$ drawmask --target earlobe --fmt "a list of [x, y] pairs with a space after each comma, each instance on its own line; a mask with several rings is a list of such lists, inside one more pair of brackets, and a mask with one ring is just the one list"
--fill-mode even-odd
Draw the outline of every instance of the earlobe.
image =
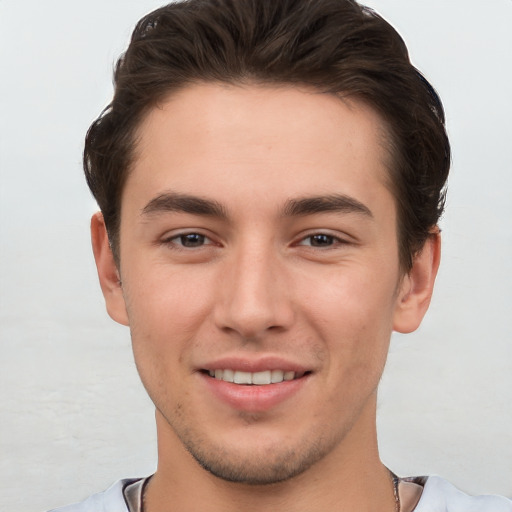
[[407, 333], [412, 332], [418, 328], [429, 306], [440, 261], [441, 243], [439, 228], [432, 231], [420, 252], [414, 257], [413, 266], [409, 273], [403, 277], [397, 299], [393, 325], [394, 330], [401, 333]]
[[101, 212], [97, 212], [91, 219], [91, 238], [94, 256], [101, 288], [104, 296], [108, 314], [117, 322], [124, 325], [128, 325], [129, 323], [118, 269], [111, 250], [103, 217]]

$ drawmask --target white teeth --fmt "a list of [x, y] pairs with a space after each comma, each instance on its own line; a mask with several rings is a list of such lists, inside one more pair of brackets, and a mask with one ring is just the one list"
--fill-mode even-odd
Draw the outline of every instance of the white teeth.
[[296, 373], [292, 371], [274, 370], [268, 370], [254, 373], [242, 371], [236, 371], [229, 369], [220, 370], [219, 368], [215, 370], [208, 370], [209, 375], [217, 379], [232, 383], [248, 385], [267, 385], [295, 379]]
[[229, 369], [225, 369], [223, 372], [223, 375], [222, 380], [229, 382], [234, 382], [234, 371]]
[[284, 373], [283, 371], [279, 370], [273, 370], [271, 373], [271, 382], [274, 383], [278, 383], [283, 381]]
[[260, 372], [256, 372], [252, 374], [252, 383], [256, 385], [266, 385], [271, 383], [271, 371], [264, 371]]
[[233, 382], [237, 384], [252, 384], [252, 374], [249, 372], [239, 371], [235, 371], [234, 374], [234, 378]]

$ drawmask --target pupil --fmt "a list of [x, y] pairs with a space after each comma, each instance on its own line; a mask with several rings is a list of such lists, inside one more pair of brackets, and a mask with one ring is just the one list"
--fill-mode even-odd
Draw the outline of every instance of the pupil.
[[333, 237], [328, 235], [320, 234], [316, 235], [311, 236], [311, 245], [314, 246], [324, 246], [331, 245], [333, 241]]
[[188, 247], [197, 247], [203, 245], [204, 243], [205, 236], [200, 234], [194, 233], [193, 233], [181, 236], [181, 242], [183, 246]]

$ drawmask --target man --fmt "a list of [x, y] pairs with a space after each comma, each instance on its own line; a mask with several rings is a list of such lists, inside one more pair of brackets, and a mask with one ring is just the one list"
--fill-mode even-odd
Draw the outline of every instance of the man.
[[433, 89], [409, 61], [405, 45], [394, 29], [377, 15], [350, 0], [191, 0], [161, 8], [138, 22], [129, 47], [116, 68], [114, 101], [89, 129], [83, 161], [88, 182], [101, 210], [91, 221], [93, 249], [108, 312], [113, 319], [130, 327], [137, 370], [156, 408], [159, 460], [156, 473], [145, 479], [123, 481], [67, 511], [275, 510], [306, 511], [512, 511], [511, 501], [497, 497], [468, 498], [440, 478], [397, 479], [379, 460], [376, 431], [376, 389], [383, 370], [392, 331], [411, 332], [418, 327], [429, 305], [441, 253], [438, 220], [442, 212], [450, 155], [441, 102]]

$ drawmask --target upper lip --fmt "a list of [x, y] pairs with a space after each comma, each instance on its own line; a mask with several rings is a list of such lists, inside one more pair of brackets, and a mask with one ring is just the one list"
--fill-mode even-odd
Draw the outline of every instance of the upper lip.
[[311, 370], [311, 368], [279, 356], [266, 356], [255, 358], [251, 358], [236, 356], [222, 357], [209, 362], [199, 368], [201, 370], [205, 370], [228, 369], [254, 373], [270, 370], [275, 370], [292, 371], [298, 373], [303, 373]]

